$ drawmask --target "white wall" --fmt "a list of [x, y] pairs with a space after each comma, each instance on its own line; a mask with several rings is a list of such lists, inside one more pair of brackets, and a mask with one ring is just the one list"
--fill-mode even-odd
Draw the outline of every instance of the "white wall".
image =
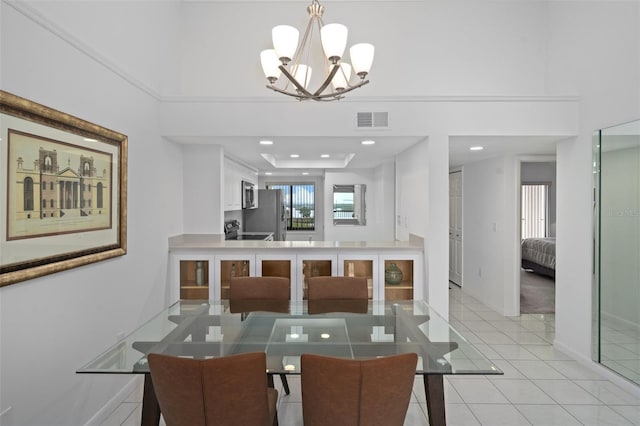
[[425, 238], [429, 219], [427, 215], [428, 207], [428, 169], [426, 165], [428, 157], [428, 143], [424, 141], [398, 155], [396, 161], [396, 239], [402, 241], [408, 241], [411, 233]]
[[[324, 192], [324, 203], [325, 207], [324, 224], [324, 239], [331, 241], [386, 241], [393, 240], [393, 208], [395, 197], [393, 192], [384, 192], [394, 188], [384, 184], [382, 177], [392, 181], [393, 177], [388, 164], [374, 169], [359, 169], [329, 170], [325, 171]], [[333, 224], [332, 208], [333, 204], [333, 187], [337, 184], [366, 184], [366, 226], [337, 226]]]
[[157, 101], [65, 43], [2, 2], [0, 6], [0, 24], [2, 89], [128, 135], [128, 252], [125, 256], [0, 288], [0, 412], [12, 407], [0, 420], [1, 425], [43, 426], [48, 425], [72, 426], [84, 424], [119, 391], [132, 376], [104, 375], [79, 375], [74, 372], [97, 354], [116, 342], [116, 333], [130, 331], [159, 311], [168, 299], [167, 274], [167, 237], [182, 232], [182, 153], [180, 148], [162, 139], [158, 131], [158, 106]]
[[379, 240], [390, 241], [395, 239], [395, 161], [389, 161], [378, 166], [374, 171], [375, 191], [372, 195], [376, 198], [376, 215], [378, 226], [376, 232], [380, 232]]
[[466, 165], [463, 169], [463, 267], [464, 289], [479, 300], [499, 312], [504, 312], [503, 295], [505, 290], [502, 274], [505, 250], [503, 238], [505, 227], [505, 215], [510, 213], [504, 210], [504, 202], [507, 191], [504, 172], [505, 162], [503, 156]]
[[581, 99], [579, 136], [558, 144], [557, 157], [557, 196], [556, 345], [587, 361], [591, 357], [592, 261], [593, 232], [592, 211], [593, 207], [591, 154], [592, 144], [592, 132], [600, 128], [631, 121], [640, 117], [640, 3], [636, 2], [548, 2], [548, 49], [547, 90], [558, 93], [580, 93]]
[[[371, 75], [376, 87], [363, 88], [361, 96], [414, 96], [418, 94], [477, 94], [534, 93], [544, 89], [544, 7], [540, 2], [462, 1], [438, 1], [386, 2], [373, 1], [331, 2], [325, 5], [325, 22], [337, 21], [349, 26], [349, 44], [366, 41], [375, 44], [377, 57]], [[264, 16], [274, 16], [277, 22], [303, 28], [307, 18], [305, 2], [182, 2], [180, 18], [185, 31], [180, 41], [180, 72], [172, 89], [184, 96], [266, 96], [263, 84], [228, 84], [233, 81], [266, 82], [258, 64], [259, 50], [270, 48], [270, 32], [274, 22]], [[243, 33], [231, 44], [220, 38], [218, 34], [234, 34]], [[391, 22], [403, 23], [390, 31], [371, 31], [376, 28], [387, 28]], [[398, 85], [397, 64], [402, 64], [402, 83]], [[220, 67], [221, 60], [236, 64], [232, 67]]]
[[183, 228], [186, 233], [223, 234], [223, 229], [224, 214], [222, 206], [224, 206], [224, 151], [220, 145], [183, 145], [184, 179], [183, 203], [184, 209], [184, 221]]

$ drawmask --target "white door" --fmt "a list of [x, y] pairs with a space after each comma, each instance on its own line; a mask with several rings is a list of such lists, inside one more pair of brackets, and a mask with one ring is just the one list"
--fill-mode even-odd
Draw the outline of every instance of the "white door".
[[462, 286], [462, 171], [449, 173], [449, 213], [450, 217], [449, 222], [449, 264], [449, 280], [458, 285]]

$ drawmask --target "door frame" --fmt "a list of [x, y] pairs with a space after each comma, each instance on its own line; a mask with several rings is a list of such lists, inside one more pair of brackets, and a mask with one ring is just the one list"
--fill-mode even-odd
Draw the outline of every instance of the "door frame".
[[[515, 246], [517, 255], [516, 257], [518, 262], [516, 266], [518, 272], [515, 276], [514, 283], [514, 295], [516, 296], [514, 301], [514, 310], [518, 316], [521, 315], [520, 310], [520, 293], [521, 289], [520, 272], [522, 258], [521, 249], [521, 220], [522, 216], [521, 207], [522, 203], [521, 194], [522, 176], [521, 167], [522, 163], [543, 163], [552, 162], [556, 163], [556, 177], [557, 175], [557, 156], [555, 155], [534, 156], [528, 155], [521, 155], [516, 157], [515, 171], [516, 179], [515, 185], [517, 188], [517, 194], [516, 209], [515, 209], [517, 228]], [[557, 295], [557, 286], [556, 288], [556, 297]]]
[[[462, 288], [464, 285], [464, 256], [462, 255], [464, 251], [463, 249], [464, 241], [464, 211], [463, 207], [464, 199], [464, 175], [463, 166], [451, 168], [448, 173], [450, 175], [453, 173], [460, 173], [460, 177], [461, 181], [460, 183], [461, 195], [461, 224], [460, 222], [461, 236], [460, 240], [461, 248], [461, 261], [460, 282], [458, 283], [454, 282], [449, 279], [449, 282], [453, 283], [457, 285]], [[449, 185], [449, 200], [451, 197], [451, 188]], [[449, 219], [449, 226], [451, 222]], [[451, 255], [450, 257], [450, 263], [451, 261]], [[451, 216], [451, 210], [450, 213]]]

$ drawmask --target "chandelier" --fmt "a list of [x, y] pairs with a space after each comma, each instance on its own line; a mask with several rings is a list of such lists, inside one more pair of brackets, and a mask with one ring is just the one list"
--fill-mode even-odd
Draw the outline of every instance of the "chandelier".
[[[365, 79], [373, 63], [374, 45], [367, 43], [354, 44], [350, 49], [351, 64], [342, 61], [347, 42], [348, 29], [345, 25], [334, 23], [325, 25], [322, 19], [324, 8], [317, 0], [313, 0], [307, 8], [309, 19], [305, 32], [299, 44], [299, 33], [296, 28], [286, 25], [278, 25], [272, 29], [273, 48], [261, 52], [261, 62], [264, 73], [269, 83], [266, 87], [279, 93], [293, 97], [299, 100], [331, 101], [343, 98], [345, 94], [370, 82]], [[312, 72], [311, 61], [315, 61], [314, 66], [324, 67], [324, 80], [315, 91], [309, 89]], [[314, 32], [319, 33], [322, 47], [321, 58], [314, 58]], [[350, 81], [352, 72], [360, 78], [351, 85]], [[279, 87], [275, 86], [282, 74], [285, 78]]]

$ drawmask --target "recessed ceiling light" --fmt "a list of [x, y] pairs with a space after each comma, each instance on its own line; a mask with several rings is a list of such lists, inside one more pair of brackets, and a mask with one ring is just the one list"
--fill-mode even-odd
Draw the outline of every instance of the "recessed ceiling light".
[[272, 175], [272, 172], [265, 172], [265, 175]]
[[375, 144], [375, 141], [371, 140], [366, 140], [361, 142], [362, 145], [371, 145]]
[[291, 154], [290, 157], [293, 158], [299, 158], [299, 154]]
[[260, 143], [258, 144], [265, 145], [273, 145], [273, 141], [267, 140], [262, 140], [258, 142]]
[[321, 158], [328, 158], [331, 156], [328, 154], [321, 154]]
[[97, 142], [97, 140], [96, 139], [88, 138], [83, 138], [84, 141], [89, 142]]
[[481, 146], [475, 146], [468, 148], [472, 151], [478, 151], [483, 150], [483, 147]]
[[309, 172], [302, 172], [302, 175], [309, 175]]

